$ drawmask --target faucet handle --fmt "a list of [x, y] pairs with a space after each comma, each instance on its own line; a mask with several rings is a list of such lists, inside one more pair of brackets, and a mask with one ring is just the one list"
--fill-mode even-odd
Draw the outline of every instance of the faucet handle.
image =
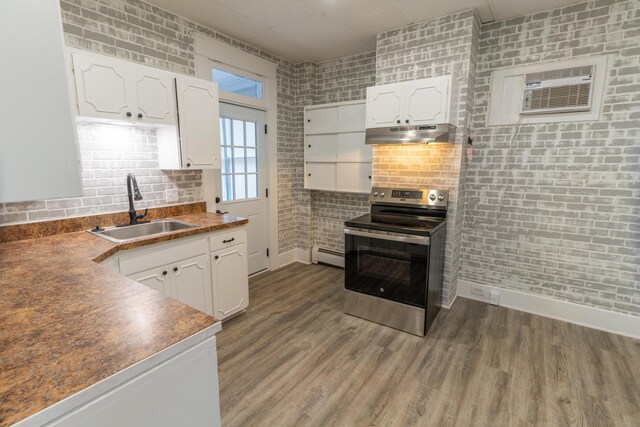
[[141, 219], [142, 219], [147, 216], [148, 212], [149, 209], [147, 207], [144, 212], [144, 214], [137, 214], [136, 216], [136, 220]]

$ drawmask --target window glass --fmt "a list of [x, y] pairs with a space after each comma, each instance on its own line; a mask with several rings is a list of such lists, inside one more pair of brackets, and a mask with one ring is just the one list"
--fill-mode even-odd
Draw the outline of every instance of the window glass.
[[256, 142], [257, 140], [256, 123], [236, 119], [220, 118], [221, 134], [221, 157], [222, 197], [223, 201], [231, 201], [258, 198], [258, 183], [257, 166], [258, 162]]
[[213, 68], [212, 71], [212, 80], [217, 83], [220, 90], [234, 93], [261, 100], [263, 99], [263, 85], [261, 81], [255, 80], [219, 69]]

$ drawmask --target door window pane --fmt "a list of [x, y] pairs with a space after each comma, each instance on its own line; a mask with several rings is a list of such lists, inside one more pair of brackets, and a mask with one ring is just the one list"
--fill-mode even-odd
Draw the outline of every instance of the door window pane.
[[212, 70], [212, 80], [218, 84], [220, 90], [234, 93], [261, 100], [263, 99], [263, 85], [261, 81], [255, 80], [229, 72], [214, 68]]
[[235, 148], [233, 149], [234, 155], [234, 173], [245, 173], [245, 150], [242, 148]]
[[237, 174], [239, 175], [234, 175], [235, 179], [236, 195], [236, 200], [243, 199], [247, 198], [246, 193], [246, 176], [243, 174]]
[[256, 198], [257, 196], [257, 175], [255, 174], [248, 174], [247, 176], [246, 174], [247, 180], [247, 198]]
[[221, 170], [223, 201], [230, 201], [257, 198], [259, 194], [257, 168], [258, 163], [256, 123], [237, 119], [220, 118], [221, 134], [221, 150], [222, 166]]
[[246, 148], [246, 165], [247, 173], [256, 173], [257, 171], [257, 164], [256, 151], [257, 150], [248, 148], [247, 150]]
[[250, 147], [255, 147], [256, 145], [256, 124], [252, 122], [245, 122], [246, 124], [246, 145]]

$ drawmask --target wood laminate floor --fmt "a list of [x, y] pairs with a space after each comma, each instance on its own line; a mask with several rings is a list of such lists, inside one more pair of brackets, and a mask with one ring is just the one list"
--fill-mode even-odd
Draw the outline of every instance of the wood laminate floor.
[[640, 426], [640, 341], [513, 310], [458, 298], [451, 310], [441, 311], [428, 336], [424, 339], [343, 314], [342, 309], [343, 270], [325, 266], [293, 264], [277, 271], [263, 274], [250, 280], [250, 306], [246, 313], [224, 323], [222, 332], [218, 334], [219, 375], [223, 426], [528, 426], [585, 425]]

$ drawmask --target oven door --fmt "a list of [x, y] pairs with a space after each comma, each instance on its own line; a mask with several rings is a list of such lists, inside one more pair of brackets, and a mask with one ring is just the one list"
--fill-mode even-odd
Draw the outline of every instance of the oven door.
[[429, 237], [399, 234], [383, 234], [365, 229], [345, 228], [345, 289], [360, 292], [419, 307], [426, 308], [429, 250]]

